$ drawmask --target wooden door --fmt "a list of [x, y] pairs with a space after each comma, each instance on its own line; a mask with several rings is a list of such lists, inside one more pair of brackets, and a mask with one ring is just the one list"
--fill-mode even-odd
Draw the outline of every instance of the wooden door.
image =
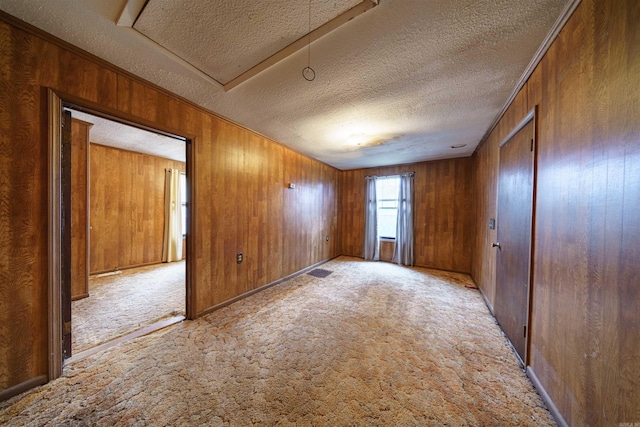
[[89, 236], [88, 229], [89, 221], [88, 215], [89, 197], [88, 178], [89, 132], [93, 124], [76, 119], [72, 119], [71, 153], [72, 163], [71, 168], [72, 172], [71, 183], [71, 231], [71, 264], [71, 297], [73, 301], [90, 296], [88, 287], [89, 275]]
[[71, 357], [71, 268], [72, 264], [71, 253], [72, 212], [71, 195], [71, 182], [72, 178], [71, 169], [72, 164], [71, 153], [72, 125], [71, 111], [65, 110], [62, 125], [61, 158], [61, 170], [60, 181], [62, 197], [61, 198], [61, 252], [60, 256], [61, 266], [61, 303], [63, 350], [63, 359]]
[[532, 228], [534, 185], [534, 126], [533, 113], [526, 123], [526, 119], [504, 140], [500, 147], [498, 191], [497, 234], [498, 242], [493, 244], [497, 249], [496, 282], [496, 292], [494, 310], [495, 317], [517, 352], [525, 366], [527, 361], [527, 344], [531, 267]]

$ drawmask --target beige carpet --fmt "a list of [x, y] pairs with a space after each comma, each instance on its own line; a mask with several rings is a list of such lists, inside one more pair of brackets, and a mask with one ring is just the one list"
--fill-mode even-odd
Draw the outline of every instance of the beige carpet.
[[168, 317], [185, 313], [185, 262], [181, 261], [125, 270], [120, 274], [101, 277], [91, 276], [89, 281], [90, 297], [72, 302], [72, 353], [74, 354], [121, 336]]
[[66, 367], [63, 378], [0, 404], [0, 422], [16, 425], [118, 425], [307, 426], [541, 426], [554, 424], [483, 302], [479, 291], [464, 287], [472, 282], [466, 276], [342, 257], [321, 266], [334, 272], [327, 278], [317, 278], [305, 274], [194, 321], [188, 321], [117, 346]]

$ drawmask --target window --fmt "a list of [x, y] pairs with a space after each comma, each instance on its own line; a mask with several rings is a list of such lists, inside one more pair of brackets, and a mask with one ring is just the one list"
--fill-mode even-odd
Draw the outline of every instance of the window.
[[182, 206], [181, 207], [181, 228], [183, 237], [185, 237], [187, 229], [186, 227], [187, 207], [187, 194], [186, 177], [186, 173], [180, 173], [180, 198]]
[[398, 199], [400, 180], [400, 176], [393, 176], [389, 177], [377, 178], [376, 183], [377, 211], [378, 234], [380, 238], [386, 238], [395, 239], [396, 235], [397, 214], [398, 204]]

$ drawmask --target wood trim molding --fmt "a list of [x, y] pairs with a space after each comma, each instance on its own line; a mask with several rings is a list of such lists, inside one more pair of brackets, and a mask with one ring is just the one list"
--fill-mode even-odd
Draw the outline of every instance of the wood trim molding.
[[185, 269], [186, 279], [186, 318], [191, 321], [197, 317], [197, 291], [194, 285], [197, 281], [196, 257], [193, 255], [197, 252], [194, 236], [198, 235], [197, 232], [196, 185], [196, 161], [195, 156], [196, 150], [195, 146], [196, 142], [196, 138], [186, 139], [186, 171], [187, 199], [187, 215], [186, 248], [187, 252]]
[[[402, 265], [405, 267], [416, 267], [428, 269], [443, 272], [453, 273], [460, 274], [470, 275], [469, 271], [450, 269], [444, 268], [440, 268], [432, 266], [421, 264], [416, 264], [412, 266]], [[398, 264], [396, 263], [394, 262], [394, 264]]]
[[61, 248], [62, 244], [61, 237], [61, 179], [60, 175], [61, 163], [61, 116], [63, 111], [61, 98], [52, 90], [48, 88], [47, 92], [48, 100], [48, 154], [49, 158], [48, 173], [48, 285], [48, 349], [49, 353], [48, 360], [48, 380], [52, 380], [61, 376], [63, 363], [62, 356], [61, 300]]
[[9, 399], [33, 388], [39, 386], [43, 385], [47, 383], [49, 379], [46, 375], [40, 375], [4, 390], [0, 391], [0, 402], [4, 401]]
[[116, 270], [112, 269], [100, 270], [90, 272], [90, 276], [96, 276], [102, 274], [109, 273], [131, 269], [145, 267], [155, 265], [159, 265], [163, 263], [159, 261], [154, 261], [152, 262], [144, 263], [125, 266], [118, 266]]
[[568, 425], [555, 405], [553, 401], [548, 394], [535, 374], [531, 366], [527, 366], [526, 373], [543, 400], [552, 416], [558, 425], [562, 427], [568, 427]]
[[[86, 210], [85, 214], [86, 221], [85, 226], [86, 230], [85, 251], [86, 275], [85, 279], [87, 295], [78, 296], [78, 299], [89, 297], [89, 291], [90, 263], [91, 255], [90, 251], [91, 245], [91, 195], [90, 186], [91, 180], [90, 151], [91, 150], [90, 135], [88, 133], [86, 144], [86, 173], [85, 177], [86, 183]], [[89, 132], [93, 124], [91, 124], [88, 128]]]
[[523, 128], [531, 121], [535, 119], [536, 109], [535, 107], [530, 110], [527, 114], [509, 133], [499, 144], [499, 147], [502, 147], [504, 145]]
[[83, 293], [85, 294], [80, 294], [73, 297], [72, 296], [72, 301], [75, 301], [80, 300], [86, 298], [90, 296], [89, 293]]
[[[461, 270], [448, 269], [444, 268], [439, 268], [423, 264], [415, 264], [411, 266], [403, 265], [405, 267], [415, 267], [433, 270], [435, 271], [452, 273], [470, 275], [470, 272]], [[341, 254], [337, 256], [345, 256], [357, 258], [364, 260], [363, 256], [358, 256], [341, 253]], [[382, 262], [387, 262], [395, 264], [398, 264], [391, 261], [387, 261], [379, 260]], [[392, 241], [395, 242], [395, 240]]]
[[479, 290], [482, 296], [484, 301], [492, 316], [495, 318], [494, 310], [493, 306], [482, 288], [478, 287]]
[[474, 151], [475, 153], [482, 146], [512, 103], [515, 98], [532, 74], [567, 22], [581, 2], [581, 0], [571, 0], [565, 7], [561, 14], [556, 21], [554, 25], [536, 52], [501, 109], [496, 116], [482, 138], [480, 142]]

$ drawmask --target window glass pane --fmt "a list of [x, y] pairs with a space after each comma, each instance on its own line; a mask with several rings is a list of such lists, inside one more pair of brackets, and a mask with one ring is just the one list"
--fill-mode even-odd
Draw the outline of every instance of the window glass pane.
[[379, 210], [378, 215], [378, 232], [380, 237], [395, 238], [396, 233], [396, 229], [397, 209], [386, 209], [384, 210]]
[[180, 175], [180, 182], [181, 200], [184, 205], [187, 201], [186, 181], [186, 174], [182, 173]]
[[376, 184], [377, 199], [381, 200], [388, 199], [397, 200], [399, 188], [399, 177], [389, 177], [381, 178], [377, 179]]
[[379, 178], [376, 182], [377, 203], [378, 211], [378, 233], [380, 237], [395, 238], [396, 234], [397, 213], [399, 185], [400, 181], [398, 176], [393, 177]]

